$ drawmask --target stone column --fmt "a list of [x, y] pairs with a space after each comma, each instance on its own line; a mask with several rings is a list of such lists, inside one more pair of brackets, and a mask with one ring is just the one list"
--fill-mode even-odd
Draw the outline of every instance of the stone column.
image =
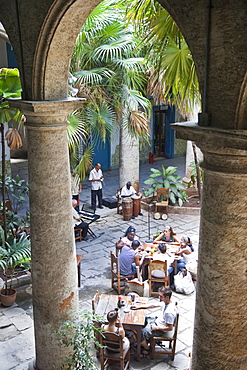
[[33, 301], [36, 353], [36, 368], [40, 370], [60, 368], [63, 359], [66, 355], [66, 350], [61, 344], [57, 332], [61, 327], [62, 322], [73, 317], [71, 310], [76, 310], [78, 301], [77, 292], [77, 276], [76, 253], [72, 223], [72, 213], [67, 136], [66, 138], [67, 115], [75, 109], [80, 107], [83, 103], [78, 99], [60, 101], [17, 101], [10, 104], [18, 107], [27, 119], [26, 125], [28, 133], [28, 155], [31, 225], [32, 265]]
[[123, 187], [127, 181], [130, 181], [137, 192], [139, 191], [139, 139], [134, 138], [130, 136], [126, 128], [120, 128], [120, 152], [119, 154], [120, 158], [119, 179], [119, 183], [120, 187]]
[[247, 209], [246, 185], [247, 181], [247, 136], [245, 131], [229, 130], [223, 130], [211, 127], [201, 127], [191, 122], [173, 125], [179, 138], [187, 140], [194, 140], [196, 144], [203, 151], [204, 159], [201, 165], [204, 170], [204, 178], [200, 229], [198, 270], [197, 274], [196, 309], [192, 358], [192, 370], [214, 369], [231, 370], [245, 370], [247, 366], [247, 337], [246, 322], [247, 316], [246, 293], [246, 286], [247, 256], [246, 249], [247, 229], [246, 225]]
[[246, 322], [247, 318], [246, 291], [246, 267], [247, 255], [246, 251], [247, 229], [246, 225], [247, 213], [247, 151], [227, 148], [215, 148], [198, 144], [204, 153], [204, 161], [202, 165], [204, 172], [203, 200], [201, 214], [199, 259], [196, 310], [193, 349], [193, 370], [211, 369], [238, 370], [247, 368], [247, 337]]

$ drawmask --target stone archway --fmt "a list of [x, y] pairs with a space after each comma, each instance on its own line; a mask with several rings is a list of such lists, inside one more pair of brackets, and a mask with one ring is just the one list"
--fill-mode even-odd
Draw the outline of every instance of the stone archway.
[[[207, 368], [228, 369], [246, 369], [246, 342], [245, 319], [247, 315], [245, 301], [246, 263], [244, 242], [247, 238], [245, 222], [247, 205], [246, 197], [238, 196], [245, 193], [247, 167], [246, 160], [247, 156], [246, 133], [241, 130], [247, 129], [246, 114], [246, 71], [247, 57], [245, 37], [246, 19], [246, 0], [230, 0], [226, 2], [198, 0], [159, 0], [179, 25], [193, 54], [202, 92], [204, 87], [205, 60], [208, 6], [213, 5], [210, 30], [210, 49], [208, 71], [208, 86], [206, 90], [208, 123], [207, 127], [180, 125], [177, 129], [179, 137], [195, 141], [203, 149], [206, 187], [203, 200], [200, 239], [200, 268], [197, 300], [196, 327], [193, 354], [193, 370], [203, 370]], [[35, 323], [38, 339], [36, 347], [38, 369], [49, 369], [54, 365], [59, 367], [62, 355], [60, 345], [54, 337], [55, 330], [71, 306], [76, 306], [75, 290], [76, 278], [73, 274], [75, 261], [73, 254], [73, 239], [67, 210], [70, 204], [68, 175], [69, 171], [65, 142], [66, 114], [81, 103], [75, 100], [67, 100], [67, 77], [70, 57], [76, 35], [83, 21], [99, 1], [68, 0], [45, 0], [38, 2], [26, 0], [11, 2], [6, 9], [5, 0], [0, 0], [0, 21], [4, 20], [4, 24], [19, 61], [23, 58], [22, 73], [24, 91], [23, 98], [29, 100], [14, 104], [22, 108], [28, 118], [27, 123], [29, 132], [30, 184], [31, 211], [33, 215], [31, 228], [36, 232], [33, 240], [36, 284], [35, 294], [36, 304]], [[65, 223], [57, 242], [52, 237], [54, 230], [61, 229], [60, 220], [54, 219], [58, 206]], [[46, 306], [48, 287], [54, 284], [58, 288], [52, 303]], [[67, 272], [59, 269], [66, 259], [70, 261]], [[206, 266], [214, 267], [210, 276], [206, 272]], [[238, 338], [236, 350], [234, 341], [229, 341], [229, 337]], [[232, 229], [231, 233], [225, 233], [225, 227]], [[64, 37], [64, 29], [71, 30]], [[208, 232], [216, 224], [213, 234]], [[227, 278], [223, 272], [227, 266]], [[221, 263], [215, 264], [215, 259], [219, 259]], [[64, 283], [59, 286], [57, 278]], [[33, 18], [33, 24], [26, 21]], [[57, 188], [62, 191], [58, 197]], [[237, 19], [238, 29], [234, 30]], [[229, 220], [229, 210], [233, 211]], [[19, 26], [16, 19], [19, 14]], [[231, 307], [230, 315], [227, 306]]]

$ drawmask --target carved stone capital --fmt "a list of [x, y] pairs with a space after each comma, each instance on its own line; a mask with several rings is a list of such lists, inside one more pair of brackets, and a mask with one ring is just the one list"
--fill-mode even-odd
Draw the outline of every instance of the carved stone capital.
[[10, 106], [17, 108], [26, 116], [26, 121], [25, 125], [27, 128], [38, 129], [42, 128], [51, 130], [52, 129], [66, 128], [68, 124], [67, 119], [68, 114], [77, 109], [81, 108], [86, 99], [82, 98], [67, 98], [67, 99], [55, 101], [35, 101], [13, 100], [10, 99], [9, 102]]

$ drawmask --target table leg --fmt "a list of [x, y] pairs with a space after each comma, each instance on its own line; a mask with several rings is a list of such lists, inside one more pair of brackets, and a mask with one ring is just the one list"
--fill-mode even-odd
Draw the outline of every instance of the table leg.
[[136, 327], [137, 337], [137, 345], [136, 360], [139, 361], [140, 361], [141, 347], [141, 329], [143, 328], [139, 327], [137, 329]]

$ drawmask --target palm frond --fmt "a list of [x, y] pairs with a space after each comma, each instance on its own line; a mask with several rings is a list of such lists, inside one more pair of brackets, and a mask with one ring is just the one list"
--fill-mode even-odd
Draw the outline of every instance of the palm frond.
[[88, 172], [92, 165], [92, 162], [93, 150], [91, 146], [88, 146], [84, 151], [83, 155], [80, 160], [75, 170], [79, 177], [81, 182], [82, 182], [87, 178]]

